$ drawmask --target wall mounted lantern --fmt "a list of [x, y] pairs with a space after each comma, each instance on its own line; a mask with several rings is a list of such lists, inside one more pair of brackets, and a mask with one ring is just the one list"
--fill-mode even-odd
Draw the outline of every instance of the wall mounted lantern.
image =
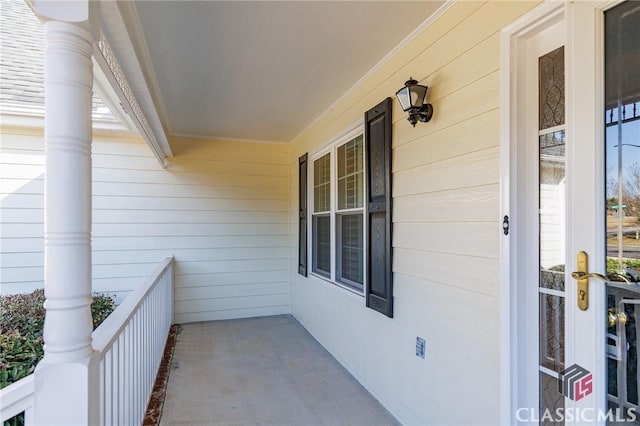
[[428, 87], [417, 83], [419, 82], [411, 78], [404, 84], [406, 85], [395, 93], [404, 111], [409, 113], [408, 121], [415, 127], [418, 120], [422, 122], [427, 122], [432, 118], [433, 112], [433, 108], [431, 104], [425, 102]]

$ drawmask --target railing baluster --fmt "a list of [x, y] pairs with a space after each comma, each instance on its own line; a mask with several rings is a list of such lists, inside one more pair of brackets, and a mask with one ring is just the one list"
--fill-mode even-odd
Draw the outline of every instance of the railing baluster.
[[163, 315], [167, 308], [172, 310], [173, 258], [167, 258], [142, 286], [132, 291], [117, 309], [94, 333], [94, 349], [101, 353], [100, 371], [104, 397], [100, 399], [102, 416], [104, 425], [119, 424], [142, 424], [163, 352], [170, 325], [171, 318]]

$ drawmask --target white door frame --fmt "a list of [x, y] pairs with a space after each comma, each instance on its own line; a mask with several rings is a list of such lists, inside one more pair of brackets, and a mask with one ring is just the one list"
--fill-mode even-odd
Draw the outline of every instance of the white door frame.
[[[538, 325], [523, 320], [522, 312], [529, 308], [523, 289], [517, 286], [525, 269], [523, 263], [528, 238], [532, 237], [522, 200], [525, 194], [518, 194], [517, 189], [526, 171], [518, 170], [519, 154], [516, 141], [523, 139], [526, 128], [526, 111], [521, 107], [523, 80], [524, 55], [519, 55], [528, 38], [562, 20], [566, 21], [565, 67], [566, 71], [567, 176], [581, 176], [567, 183], [567, 218], [567, 233], [575, 237], [566, 241], [566, 306], [576, 306], [575, 281], [568, 275], [574, 268], [577, 251], [585, 250], [590, 254], [589, 271], [603, 272], [605, 267], [604, 256], [595, 255], [604, 251], [604, 234], [596, 224], [604, 225], [604, 162], [596, 160], [604, 157], [604, 106], [603, 11], [616, 4], [609, 1], [563, 3], [546, 1], [502, 30], [501, 38], [501, 139], [500, 143], [501, 169], [501, 219], [508, 215], [510, 232], [501, 239], [500, 252], [501, 330], [501, 424], [517, 424], [516, 412], [531, 400], [531, 387], [525, 384], [537, 379], [537, 371], [529, 372], [530, 377], [522, 377], [531, 351], [522, 337], [537, 330]], [[605, 286], [591, 282], [589, 292], [591, 306], [586, 312], [568, 308], [565, 320], [566, 364], [576, 363], [588, 367], [594, 378], [593, 394], [576, 403], [566, 399], [566, 408], [606, 412], [607, 402], [604, 314], [606, 306]], [[572, 141], [577, 141], [596, 148], [576, 150]], [[586, 191], [594, 195], [587, 200], [578, 194]], [[574, 351], [574, 342], [580, 342], [580, 347]]]

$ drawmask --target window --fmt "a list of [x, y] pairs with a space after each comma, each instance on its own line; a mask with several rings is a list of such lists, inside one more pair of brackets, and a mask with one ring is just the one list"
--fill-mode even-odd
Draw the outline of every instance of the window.
[[[300, 191], [299, 206], [299, 273], [307, 277], [307, 248], [311, 249], [311, 273], [363, 295], [367, 307], [393, 319], [392, 222], [392, 140], [391, 121], [392, 99], [388, 97], [364, 113], [364, 128], [356, 128], [312, 156], [305, 154], [300, 157], [299, 178]], [[311, 200], [307, 207], [307, 186], [311, 191]], [[308, 226], [307, 209], [311, 210], [311, 220]], [[306, 237], [310, 230], [311, 238]], [[313, 168], [307, 173], [308, 166]]]
[[312, 215], [312, 272], [343, 285], [361, 292], [364, 284], [364, 149], [362, 133], [354, 136], [353, 131], [350, 137], [343, 138], [315, 156], [313, 162], [312, 186], [313, 190]]

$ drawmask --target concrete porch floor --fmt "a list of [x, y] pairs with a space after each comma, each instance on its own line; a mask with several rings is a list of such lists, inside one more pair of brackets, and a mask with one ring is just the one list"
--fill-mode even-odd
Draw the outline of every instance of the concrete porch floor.
[[178, 336], [160, 424], [164, 426], [175, 425], [398, 425], [398, 421], [290, 315], [186, 324]]

